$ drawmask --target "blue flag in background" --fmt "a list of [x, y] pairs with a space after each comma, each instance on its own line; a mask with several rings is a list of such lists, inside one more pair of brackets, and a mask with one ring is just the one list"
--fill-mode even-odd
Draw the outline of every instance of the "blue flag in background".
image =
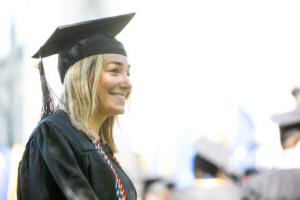
[[255, 126], [253, 121], [247, 112], [241, 107], [238, 108], [236, 123], [236, 131], [235, 136], [231, 145], [231, 156], [230, 160], [232, 165], [231, 167], [237, 172], [240, 174], [244, 174], [247, 170], [252, 169], [256, 169], [256, 159], [255, 154], [258, 147], [254, 134], [255, 130]]

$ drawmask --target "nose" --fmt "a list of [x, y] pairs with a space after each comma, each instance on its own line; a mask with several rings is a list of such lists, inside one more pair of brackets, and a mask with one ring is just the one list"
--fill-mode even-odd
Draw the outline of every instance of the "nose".
[[127, 74], [123, 74], [121, 77], [121, 85], [120, 83], [121, 88], [127, 89], [131, 89], [132, 87], [131, 81], [128, 75]]

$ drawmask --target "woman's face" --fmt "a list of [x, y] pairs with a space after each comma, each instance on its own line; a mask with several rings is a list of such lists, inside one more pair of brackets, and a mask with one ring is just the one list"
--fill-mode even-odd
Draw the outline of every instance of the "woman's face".
[[103, 67], [101, 75], [100, 75], [98, 91], [99, 109], [106, 115], [111, 116], [124, 113], [124, 109], [125, 103], [131, 92], [132, 87], [129, 78], [129, 66], [128, 62], [127, 57], [122, 55], [116, 54], [103, 54]]

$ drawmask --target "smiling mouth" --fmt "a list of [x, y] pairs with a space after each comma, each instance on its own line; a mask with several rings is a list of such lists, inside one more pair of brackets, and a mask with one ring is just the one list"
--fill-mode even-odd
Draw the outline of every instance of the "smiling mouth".
[[126, 94], [122, 93], [113, 93], [115, 92], [109, 94], [116, 96], [117, 96], [125, 100], [126, 98]]

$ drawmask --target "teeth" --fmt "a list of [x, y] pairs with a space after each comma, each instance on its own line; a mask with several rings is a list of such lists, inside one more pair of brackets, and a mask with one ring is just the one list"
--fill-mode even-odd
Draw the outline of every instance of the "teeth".
[[114, 95], [127, 96], [125, 94], [121, 93], [110, 93]]
[[125, 96], [126, 95], [122, 94], [113, 93], [113, 95]]
[[112, 95], [116, 95], [123, 98], [126, 98], [124, 94], [114, 93], [112, 93]]

